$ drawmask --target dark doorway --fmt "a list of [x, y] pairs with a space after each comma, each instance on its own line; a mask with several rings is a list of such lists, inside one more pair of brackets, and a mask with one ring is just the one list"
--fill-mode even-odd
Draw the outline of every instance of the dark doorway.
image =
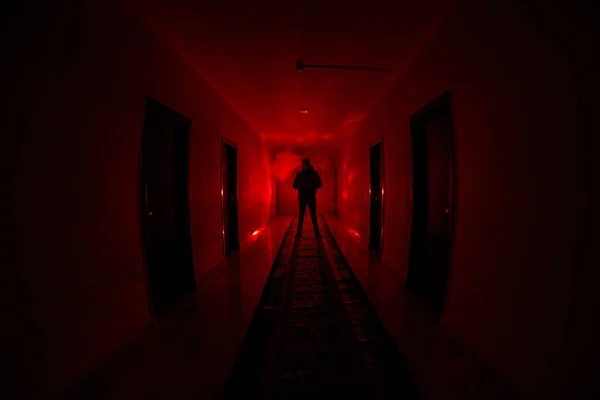
[[407, 288], [418, 295], [439, 314], [442, 312], [446, 293], [449, 271], [452, 233], [453, 197], [453, 138], [450, 99], [449, 94], [445, 93], [411, 117], [410, 125], [413, 151], [413, 212]]
[[338, 171], [336, 166], [333, 170], [333, 175], [334, 175], [333, 179], [334, 187], [334, 195], [333, 214], [334, 216], [338, 216]]
[[226, 256], [230, 253], [239, 249], [238, 216], [237, 191], [237, 146], [223, 138], [222, 141], [222, 158], [221, 173], [222, 180], [221, 184], [222, 204], [222, 223], [223, 245], [223, 251]]
[[381, 252], [382, 248], [383, 208], [383, 141], [380, 140], [370, 146], [370, 232], [369, 249]]
[[141, 193], [142, 229], [145, 260], [152, 312], [157, 314], [181, 294], [195, 289], [196, 285], [192, 255], [189, 206], [189, 162], [190, 120], [156, 101], [148, 97], [142, 138]]

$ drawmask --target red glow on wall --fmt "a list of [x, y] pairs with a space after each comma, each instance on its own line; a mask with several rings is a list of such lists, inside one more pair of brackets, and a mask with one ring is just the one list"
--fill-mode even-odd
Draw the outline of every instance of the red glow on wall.
[[301, 166], [301, 157], [298, 155], [288, 151], [277, 153], [274, 162], [271, 169], [273, 175], [277, 180], [281, 181], [285, 181], [295, 169]]
[[[348, 172], [345, 180], [345, 184], [343, 180], [342, 181], [343, 188], [342, 193], [343, 200], [350, 201], [351, 193], [356, 193], [356, 188], [353, 189], [353, 184], [358, 174], [358, 169], [353, 169]], [[348, 168], [347, 167], [347, 158], [344, 164], [344, 169]], [[369, 197], [371, 192], [369, 188]]]
[[357, 174], [358, 171], [355, 169], [353, 170], [351, 170], [348, 174], [347, 181], [347, 185], [350, 186], [356, 178]]

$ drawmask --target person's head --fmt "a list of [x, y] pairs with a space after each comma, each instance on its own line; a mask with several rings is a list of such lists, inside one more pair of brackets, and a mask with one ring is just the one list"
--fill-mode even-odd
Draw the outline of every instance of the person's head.
[[302, 168], [304, 169], [306, 169], [311, 166], [310, 159], [307, 157], [302, 160]]

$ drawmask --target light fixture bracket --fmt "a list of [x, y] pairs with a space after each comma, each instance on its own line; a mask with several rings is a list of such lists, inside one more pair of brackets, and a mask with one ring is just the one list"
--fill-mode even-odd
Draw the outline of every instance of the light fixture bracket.
[[366, 71], [383, 72], [390, 73], [394, 71], [390, 69], [359, 66], [353, 66], [331, 65], [307, 65], [303, 63], [300, 59], [296, 59], [296, 68], [299, 72], [305, 69], [335, 69], [358, 70]]

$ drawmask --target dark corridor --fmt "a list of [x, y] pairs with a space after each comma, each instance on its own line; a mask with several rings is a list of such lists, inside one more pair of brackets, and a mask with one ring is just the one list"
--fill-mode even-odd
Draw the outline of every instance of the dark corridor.
[[[0, 398], [147, 399], [211, 399], [234, 398], [375, 398], [379, 397], [476, 400], [597, 398], [600, 325], [593, 317], [600, 308], [597, 180], [597, 65], [598, 9], [596, 1], [385, 0], [381, 2], [261, 1], [25, 0], [3, 9], [2, 28], [3, 152], [3, 258], [3, 359], [7, 370]], [[322, 183], [316, 193], [293, 184], [307, 158]], [[316, 215], [300, 235], [295, 230], [304, 190]], [[323, 237], [311, 230], [317, 217]]]

